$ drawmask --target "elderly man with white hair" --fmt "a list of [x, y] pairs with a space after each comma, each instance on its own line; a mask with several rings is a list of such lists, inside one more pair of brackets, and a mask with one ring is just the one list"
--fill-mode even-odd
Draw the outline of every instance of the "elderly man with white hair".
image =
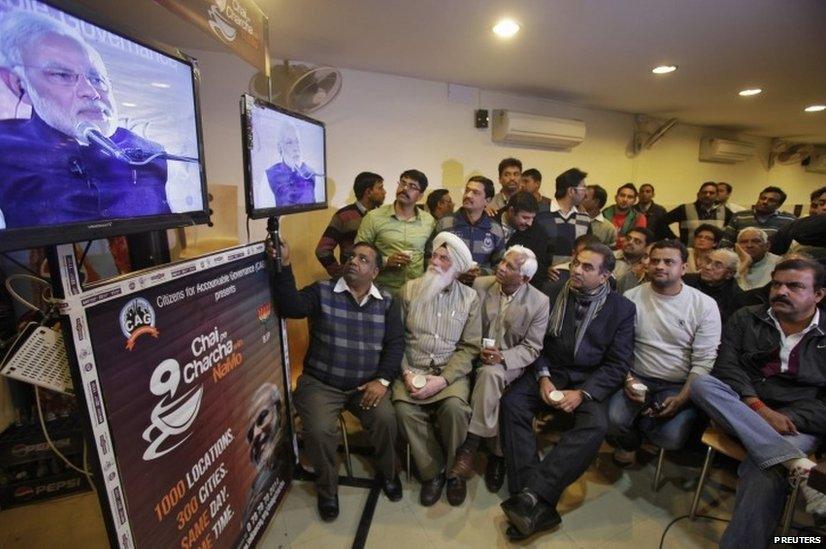
[[[445, 472], [451, 471], [456, 450], [466, 437], [471, 409], [469, 405], [470, 383], [468, 378], [474, 360], [479, 354], [482, 335], [479, 298], [474, 290], [458, 282], [457, 276], [471, 267], [472, 255], [462, 240], [452, 233], [442, 232], [434, 238], [432, 255], [426, 273], [420, 278], [407, 282], [400, 291], [406, 348], [402, 363], [402, 377], [394, 382], [392, 396], [400, 428], [408, 442], [422, 483], [420, 499], [423, 506], [433, 505], [440, 498], [445, 482]], [[447, 492], [450, 505], [460, 505], [466, 497], [466, 484], [463, 478], [449, 474]], [[439, 439], [434, 423], [438, 425]]]
[[[169, 176], [167, 162], [162, 156], [138, 165], [129, 161], [135, 153], [143, 159], [164, 151], [163, 147], [118, 125], [117, 103], [107, 69], [100, 55], [78, 32], [61, 21], [41, 14], [13, 10], [3, 15], [0, 24], [0, 79], [17, 99], [14, 118], [0, 121], [0, 202], [7, 229], [167, 213], [172, 211], [165, 191]], [[107, 139], [124, 156], [116, 157], [94, 143]], [[31, 106], [30, 118], [16, 118], [27, 114]]]
[[303, 204], [310, 204], [315, 202], [315, 180], [318, 174], [302, 160], [301, 146], [299, 133], [294, 123], [284, 122], [278, 130], [277, 145], [282, 162], [277, 163], [266, 170], [267, 179], [271, 190], [275, 198], [275, 205], [279, 207]]
[[490, 453], [485, 474], [485, 483], [490, 492], [497, 493], [504, 482], [505, 464], [499, 440], [499, 402], [505, 388], [522, 375], [526, 367], [536, 360], [542, 348], [550, 311], [548, 297], [529, 283], [539, 267], [534, 252], [520, 245], [514, 245], [507, 249], [493, 276], [477, 278], [473, 286], [478, 293], [481, 304], [482, 328], [485, 339], [475, 372], [476, 377], [471, 400], [472, 413], [467, 437], [457, 452], [452, 471], [454, 476], [470, 477], [473, 473], [474, 458], [481, 442], [487, 438]]
[[769, 252], [770, 245], [766, 231], [756, 227], [747, 227], [738, 233], [735, 249], [740, 259], [740, 266], [738, 270], [737, 280], [740, 287], [744, 290], [749, 290], [766, 286], [771, 280], [771, 273], [781, 257]]
[[691, 273], [684, 275], [683, 280], [686, 285], [697, 289], [715, 300], [720, 312], [722, 325], [724, 329], [727, 319], [740, 308], [748, 304], [745, 292], [738, 286], [736, 278], [740, 262], [737, 254], [729, 249], [717, 249], [708, 253], [704, 262], [698, 273]]

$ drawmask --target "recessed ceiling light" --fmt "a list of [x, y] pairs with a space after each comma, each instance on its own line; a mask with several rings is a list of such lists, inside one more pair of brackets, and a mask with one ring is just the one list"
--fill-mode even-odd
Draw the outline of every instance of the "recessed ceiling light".
[[806, 112], [820, 112], [826, 110], [826, 105], [810, 105], [803, 110]]
[[739, 95], [744, 97], [757, 95], [761, 93], [763, 89], [756, 88], [752, 88], [754, 89], [746, 89], [739, 91]]
[[503, 19], [496, 24], [492, 29], [495, 34], [503, 38], [510, 38], [514, 36], [520, 30], [520, 26], [514, 21], [510, 19]]
[[136, 107], [137, 105], [137, 104], [129, 102], [122, 102], [122, 106], [127, 107]]
[[159, 82], [152, 82], [150, 85], [157, 88], [163, 88], [161, 89], [171, 88], [170, 84]]
[[673, 72], [678, 69], [676, 65], [665, 65], [656, 67], [651, 71], [655, 74], [665, 74]]

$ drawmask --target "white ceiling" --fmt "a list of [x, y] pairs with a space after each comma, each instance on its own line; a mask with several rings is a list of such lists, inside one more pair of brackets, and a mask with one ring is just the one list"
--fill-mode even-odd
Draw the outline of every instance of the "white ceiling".
[[[826, 103], [826, 0], [257, 0], [269, 17], [272, 57], [407, 76], [556, 99], [586, 107], [677, 118], [682, 122], [808, 142], [826, 143], [826, 113], [803, 113], [805, 105]], [[174, 16], [150, 0], [80, 0], [100, 10], [105, 19], [181, 48], [223, 50], [222, 44]], [[495, 37], [489, 28], [504, 15], [519, 21], [522, 31], [508, 42]], [[652, 75], [652, 66], [675, 63], [680, 69], [666, 76]], [[765, 92], [752, 98], [739, 98], [737, 91], [752, 87], [762, 88]]]

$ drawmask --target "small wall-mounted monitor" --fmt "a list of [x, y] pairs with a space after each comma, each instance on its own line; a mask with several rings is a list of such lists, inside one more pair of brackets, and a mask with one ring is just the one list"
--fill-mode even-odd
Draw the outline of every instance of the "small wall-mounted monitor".
[[94, 17], [63, 6], [66, 2], [45, 3], [29, 0], [0, 3], [0, 251], [99, 238], [208, 222], [208, 215], [197, 87], [197, 71], [193, 60], [186, 55], [112, 31], [94, 23]]
[[323, 123], [298, 113], [292, 112], [248, 95], [243, 95], [241, 99], [241, 114], [244, 149], [246, 207], [248, 216], [254, 219], [327, 208], [325, 128]]

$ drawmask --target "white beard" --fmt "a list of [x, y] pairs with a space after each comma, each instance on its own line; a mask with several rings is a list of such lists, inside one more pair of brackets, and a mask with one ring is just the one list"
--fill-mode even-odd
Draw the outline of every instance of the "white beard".
[[430, 266], [422, 277], [422, 282], [419, 289], [419, 294], [413, 299], [414, 303], [426, 303], [435, 299], [438, 294], [450, 285], [455, 279], [457, 270], [453, 267], [446, 271], [442, 271], [438, 267]]

